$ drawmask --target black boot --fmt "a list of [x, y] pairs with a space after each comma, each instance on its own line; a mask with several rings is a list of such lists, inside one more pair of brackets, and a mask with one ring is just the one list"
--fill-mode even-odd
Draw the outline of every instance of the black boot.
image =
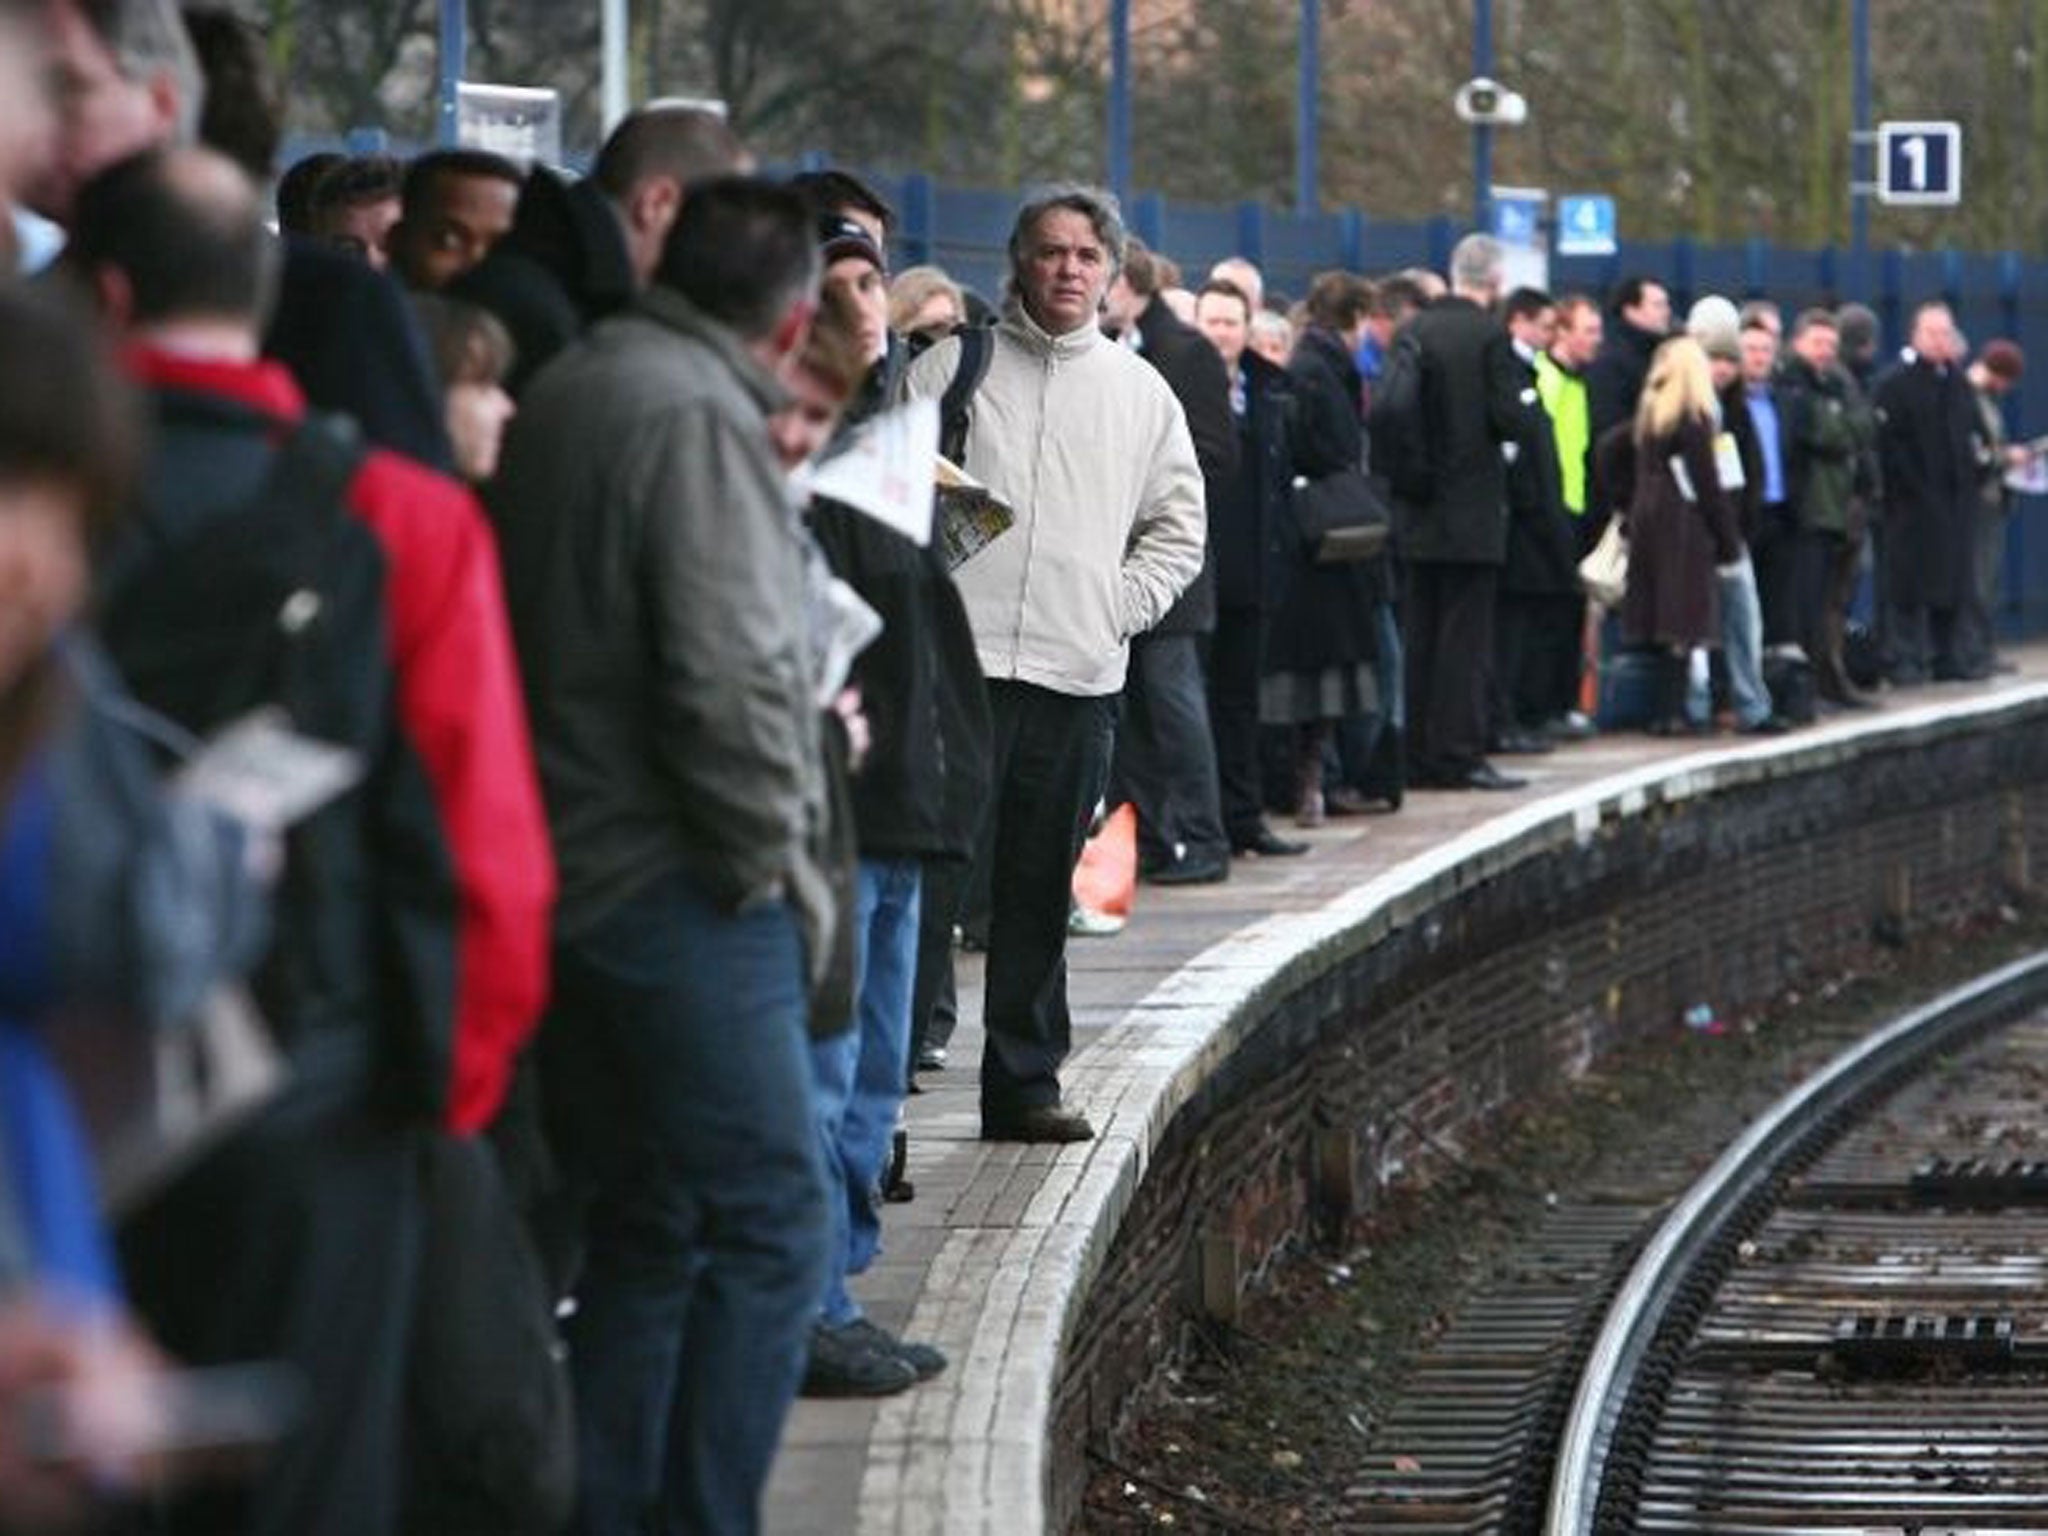
[[1686, 735], [1690, 729], [1685, 710], [1689, 680], [1688, 659], [1683, 652], [1659, 655], [1657, 663], [1657, 673], [1653, 715], [1648, 729], [1651, 734], [1665, 737]]

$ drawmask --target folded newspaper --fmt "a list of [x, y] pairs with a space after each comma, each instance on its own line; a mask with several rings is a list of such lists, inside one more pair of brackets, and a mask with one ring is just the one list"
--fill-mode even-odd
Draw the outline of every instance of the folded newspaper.
[[941, 454], [936, 459], [937, 522], [943, 557], [949, 572], [957, 569], [1014, 525], [1015, 512], [995, 494]]
[[932, 536], [934, 497], [930, 465], [937, 452], [939, 421], [937, 402], [922, 399], [874, 417], [854, 431], [833, 452], [810, 469], [803, 491], [851, 506], [924, 547]]
[[[293, 1069], [245, 986], [218, 982], [190, 1016], [139, 1037], [134, 1019], [100, 1008], [78, 1008], [46, 1023], [44, 1038], [69, 1083], [95, 1152], [103, 1208], [116, 1220], [142, 1205], [289, 1085]], [[366, 768], [360, 753], [295, 732], [283, 712], [265, 708], [230, 722], [196, 749], [172, 780], [170, 793], [196, 798], [242, 821], [254, 842], [277, 854], [276, 839], [359, 783]]]

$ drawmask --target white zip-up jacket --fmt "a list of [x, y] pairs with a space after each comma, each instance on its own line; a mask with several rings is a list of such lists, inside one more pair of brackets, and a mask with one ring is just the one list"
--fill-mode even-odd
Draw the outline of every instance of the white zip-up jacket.
[[[996, 331], [989, 370], [972, 403], [964, 468], [1015, 509], [1016, 524], [954, 572], [987, 678], [1025, 682], [1073, 696], [1101, 696], [1123, 688], [1129, 639], [1156, 624], [1202, 568], [1205, 545], [1205, 487], [1181, 406], [1154, 367], [1107, 338], [1095, 324], [1054, 338], [1014, 304]], [[941, 398], [958, 366], [959, 342], [949, 338], [913, 362], [905, 386], [909, 398]]]

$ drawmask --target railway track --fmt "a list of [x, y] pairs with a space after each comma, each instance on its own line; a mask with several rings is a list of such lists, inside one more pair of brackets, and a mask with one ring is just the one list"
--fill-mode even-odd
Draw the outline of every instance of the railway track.
[[2048, 955], [2010, 965], [1907, 1015], [1850, 1050], [1760, 1118], [1666, 1216], [1635, 1262], [1590, 1347], [1560, 1443], [1543, 1524], [1559, 1536], [1599, 1532], [1918, 1532], [2048, 1529]]
[[1668, 1144], [1618, 1185], [1556, 1211], [1502, 1282], [1464, 1308], [1374, 1436], [1374, 1469], [1353, 1492], [1343, 1530], [1386, 1533], [1865, 1532], [2048, 1531], [2048, 952], [1994, 971], [1844, 1045], [1829, 1064], [1753, 1117], [1702, 1178], [1679, 1173], [1713, 1117], [1675, 1124]]

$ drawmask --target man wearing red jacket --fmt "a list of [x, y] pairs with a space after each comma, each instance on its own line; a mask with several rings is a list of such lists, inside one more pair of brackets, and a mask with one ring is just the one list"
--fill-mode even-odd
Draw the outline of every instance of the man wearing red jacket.
[[[401, 727], [430, 784], [460, 898], [453, 1077], [446, 1117], [451, 1128], [468, 1134], [488, 1126], [502, 1101], [514, 1060], [537, 1022], [547, 989], [547, 924], [554, 893], [554, 875], [489, 523], [468, 491], [451, 479], [392, 452], [368, 450], [344, 495], [349, 508], [373, 531], [386, 559], [389, 642]], [[268, 432], [243, 433], [252, 452], [306, 417], [306, 401], [283, 365], [256, 357], [254, 334], [226, 317], [136, 317], [131, 278], [127, 325], [131, 373], [153, 392], [214, 397], [237, 404], [268, 423]], [[204, 151], [174, 151], [162, 160], [197, 182], [226, 177], [227, 167]], [[73, 261], [102, 259], [81, 233]], [[118, 249], [102, 267], [120, 273]]]
[[[436, 1118], [463, 1132], [488, 1124], [544, 1001], [554, 875], [490, 530], [478, 507], [457, 483], [392, 454], [369, 450], [346, 476], [333, 559], [353, 559], [381, 595], [393, 744], [371, 771], [373, 804], [355, 847], [341, 846], [342, 882], [323, 875], [297, 912], [281, 900], [279, 946], [288, 960], [290, 1015], [277, 1020], [296, 1067], [287, 1110], [269, 1114], [198, 1165], [122, 1234], [139, 1304], [185, 1357], [200, 1360], [282, 1355], [309, 1376], [310, 1424], [269, 1464], [245, 1507], [196, 1511], [172, 1529], [360, 1533], [393, 1529], [403, 1473], [407, 1344], [421, 1219], [414, 1180], [419, 1132]], [[181, 541], [256, 497], [281, 498], [278, 517], [300, 517], [318, 497], [273, 471], [303, 440], [304, 401], [286, 369], [257, 355], [262, 313], [277, 259], [253, 188], [233, 165], [206, 149], [157, 149], [114, 166], [81, 191], [66, 264], [89, 285], [157, 405], [160, 427], [143, 528], [110, 562], [102, 623], [117, 664], [155, 670], [174, 694], [177, 635], [152, 634], [142, 617]], [[453, 1025], [453, 1067], [435, 1050]], [[277, 1294], [242, 1295], [257, 1275]]]

